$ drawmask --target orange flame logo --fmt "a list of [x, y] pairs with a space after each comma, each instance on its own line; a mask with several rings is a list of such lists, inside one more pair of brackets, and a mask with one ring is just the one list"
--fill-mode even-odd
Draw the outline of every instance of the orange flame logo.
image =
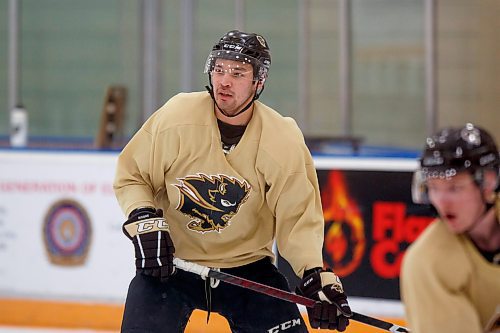
[[324, 255], [325, 265], [330, 267], [341, 277], [351, 274], [360, 264], [364, 254], [366, 245], [364, 230], [364, 223], [356, 202], [349, 196], [342, 172], [334, 170], [329, 173], [328, 177], [327, 186], [323, 188], [321, 195], [325, 222], [325, 226]]

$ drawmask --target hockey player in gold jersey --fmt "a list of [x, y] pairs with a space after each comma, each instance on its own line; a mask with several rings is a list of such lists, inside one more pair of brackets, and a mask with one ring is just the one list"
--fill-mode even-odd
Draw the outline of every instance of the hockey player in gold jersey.
[[303, 136], [294, 120], [283, 116], [257, 100], [264, 89], [271, 61], [269, 48], [265, 39], [259, 34], [230, 31], [222, 37], [209, 54], [205, 68], [209, 81], [208, 92], [181, 93], [173, 97], [147, 120], [122, 151], [119, 157], [114, 184], [116, 196], [128, 219], [124, 224], [124, 232], [134, 243], [137, 273], [129, 286], [121, 332], [182, 332], [194, 308], [217, 312], [227, 318], [233, 332], [306, 332], [306, 327], [295, 304], [223, 283], [205, 281], [192, 273], [176, 270], [172, 262], [173, 256], [207, 266], [278, 288], [289, 290], [287, 281], [274, 265], [273, 243], [303, 281], [296, 291], [318, 301], [316, 307], [308, 311], [312, 327], [328, 328], [344, 331], [352, 314], [340, 281], [334, 273], [323, 269], [322, 249], [324, 224], [317, 177], [312, 158], [304, 142]]
[[420, 161], [420, 167], [415, 174], [413, 186], [414, 201], [418, 203], [430, 203], [435, 209], [439, 216], [408, 249], [403, 260], [401, 279], [401, 290], [410, 330], [414, 333], [439, 333], [443, 332], [464, 333], [482, 333], [491, 319], [500, 303], [500, 228], [498, 211], [500, 204], [498, 189], [500, 160], [497, 146], [488, 132], [470, 123], [461, 128], [445, 128], [428, 139]]

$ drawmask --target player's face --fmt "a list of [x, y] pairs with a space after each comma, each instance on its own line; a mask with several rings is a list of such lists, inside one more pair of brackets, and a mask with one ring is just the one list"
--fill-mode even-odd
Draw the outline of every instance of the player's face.
[[237, 113], [247, 105], [254, 96], [257, 84], [253, 82], [253, 68], [251, 64], [225, 59], [217, 59], [212, 74], [212, 81], [214, 92], [214, 97], [218, 107], [227, 114], [232, 115]]
[[480, 189], [474, 182], [471, 175], [465, 171], [449, 179], [429, 179], [427, 182], [428, 192], [430, 201], [437, 210], [440, 216], [448, 227], [448, 229], [454, 233], [462, 233], [468, 231], [478, 221], [485, 211], [485, 206]]

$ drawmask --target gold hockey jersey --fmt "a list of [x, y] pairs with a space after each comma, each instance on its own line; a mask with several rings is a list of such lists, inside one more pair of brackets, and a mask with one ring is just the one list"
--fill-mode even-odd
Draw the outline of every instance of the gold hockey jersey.
[[137, 132], [119, 155], [114, 184], [115, 195], [126, 216], [135, 208], [151, 206], [163, 209], [176, 250], [176, 257], [211, 267], [227, 268], [247, 264], [268, 256], [274, 258], [273, 249], [274, 239], [280, 253], [291, 265], [296, 274], [301, 277], [305, 269], [323, 266], [322, 251], [324, 223], [317, 177], [312, 158], [298, 127], [293, 119], [282, 116], [259, 101], [255, 101], [253, 115], [238, 145], [227, 155], [223, 152], [212, 100], [207, 92], [179, 93], [152, 115]]
[[402, 299], [405, 305], [406, 314], [410, 329], [415, 333], [451, 332], [456, 333], [482, 333], [486, 325], [500, 303], [500, 266], [487, 261], [479, 252], [471, 241], [463, 235], [455, 235], [448, 231], [444, 222], [437, 220], [430, 225], [410, 247], [406, 253], [402, 263], [401, 286]]

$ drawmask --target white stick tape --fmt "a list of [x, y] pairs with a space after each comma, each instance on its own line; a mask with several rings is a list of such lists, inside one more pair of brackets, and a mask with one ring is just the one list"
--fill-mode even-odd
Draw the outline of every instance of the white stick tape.
[[204, 266], [191, 262], [187, 262], [179, 258], [174, 258], [173, 261], [174, 265], [178, 268], [185, 271], [194, 273], [201, 276], [202, 277], [207, 278], [209, 273], [210, 269], [209, 267]]

